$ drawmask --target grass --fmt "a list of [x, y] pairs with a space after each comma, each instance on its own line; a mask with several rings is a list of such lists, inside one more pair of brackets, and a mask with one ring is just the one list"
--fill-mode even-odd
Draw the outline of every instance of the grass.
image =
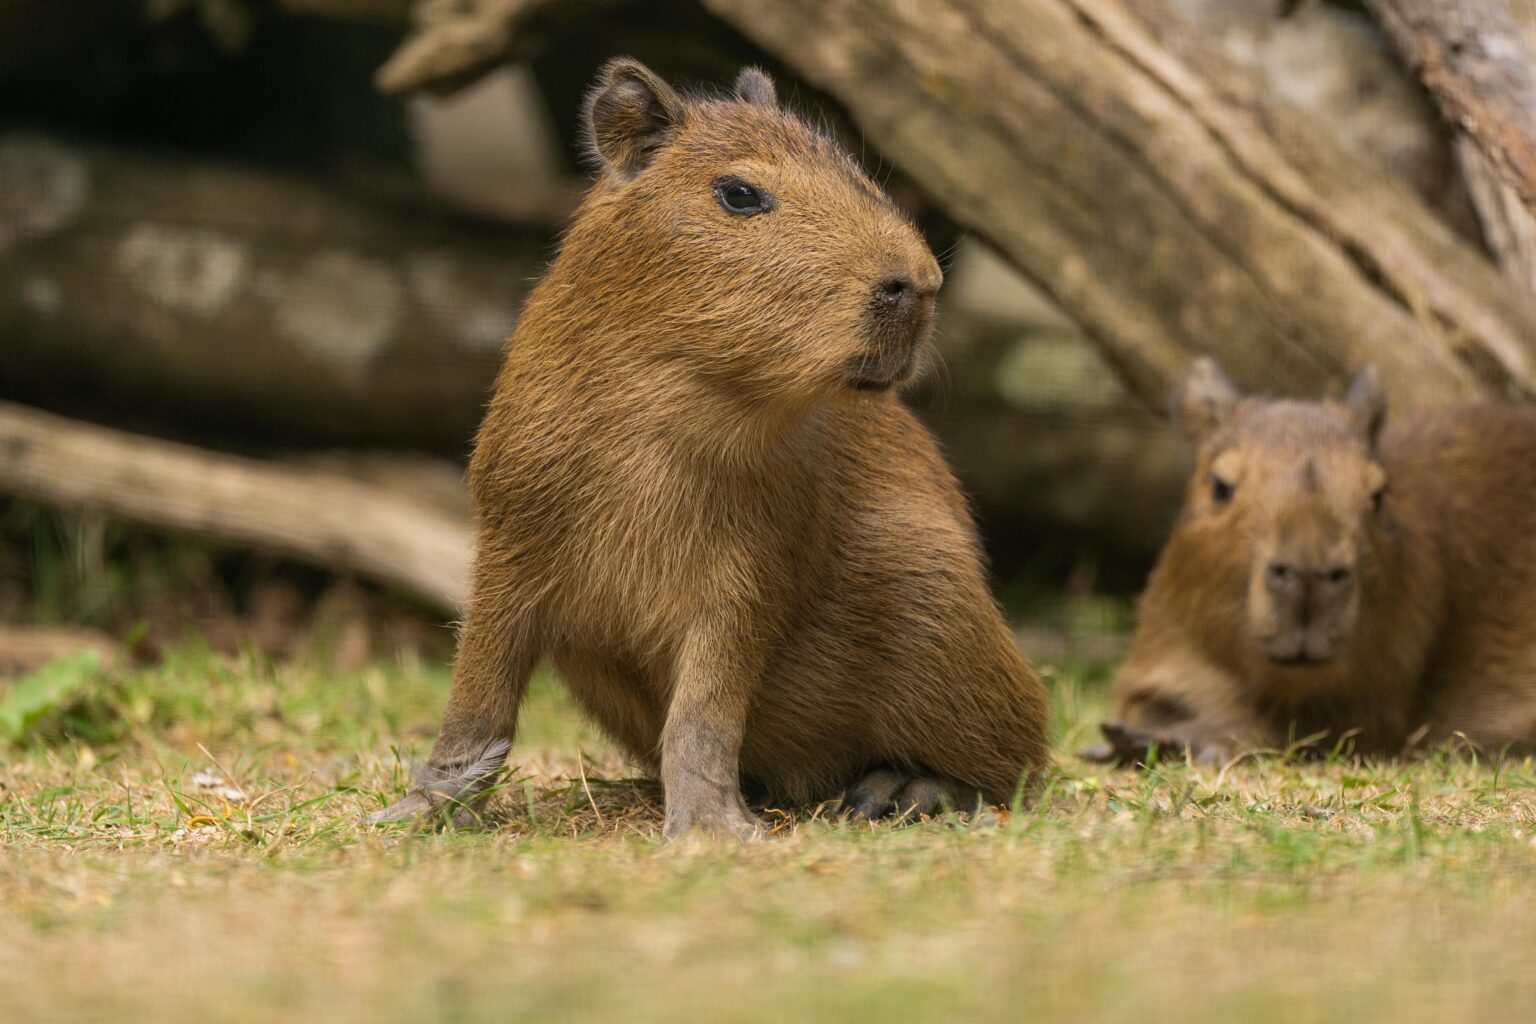
[[1090, 768], [1069, 756], [1102, 711], [1104, 666], [1070, 666], [1047, 671], [1057, 715], [1058, 766], [1038, 803], [1017, 813], [946, 818], [909, 828], [850, 826], [810, 812], [782, 818], [772, 839], [742, 847], [659, 844], [659, 791], [635, 780], [547, 677], [535, 681], [496, 831], [439, 834], [360, 829], [354, 819], [400, 792], [409, 759], [427, 748], [448, 682], [440, 665], [379, 665], [340, 679], [318, 669], [176, 649], [158, 668], [111, 675], [73, 665], [53, 707], [39, 707], [34, 685], [23, 739], [0, 754], [0, 977], [5, 1020], [330, 1021], [1144, 1021], [1507, 1020], [1525, 1016], [1536, 992], [1536, 767], [1435, 757], [1415, 764], [1249, 762], [1220, 769], [1169, 763], [1145, 773]]

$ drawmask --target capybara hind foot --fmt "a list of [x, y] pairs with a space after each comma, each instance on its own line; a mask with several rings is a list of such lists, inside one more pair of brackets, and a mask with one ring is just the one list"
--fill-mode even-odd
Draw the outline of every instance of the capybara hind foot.
[[882, 768], [871, 772], [845, 792], [843, 799], [843, 814], [854, 820], [872, 820], [888, 818], [903, 822], [915, 822], [946, 809], [971, 809], [978, 803], [979, 793], [972, 787], [938, 776], [913, 775], [890, 768]]
[[440, 823], [448, 809], [453, 808], [452, 823], [456, 828], [474, 828], [484, 823], [479, 809], [504, 765], [510, 749], [510, 742], [502, 737], [487, 743], [473, 760], [451, 767], [419, 766], [416, 771], [416, 786], [402, 799], [382, 810], [366, 816], [361, 820], [366, 824], [413, 822], [424, 825]]

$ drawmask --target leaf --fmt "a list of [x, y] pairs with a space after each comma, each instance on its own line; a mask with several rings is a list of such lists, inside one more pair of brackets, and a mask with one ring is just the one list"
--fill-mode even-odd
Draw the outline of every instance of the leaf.
[[101, 657], [98, 651], [89, 649], [76, 652], [51, 661], [16, 682], [0, 704], [0, 736], [19, 744], [24, 742], [38, 721], [67, 707], [78, 693], [98, 677], [101, 669]]

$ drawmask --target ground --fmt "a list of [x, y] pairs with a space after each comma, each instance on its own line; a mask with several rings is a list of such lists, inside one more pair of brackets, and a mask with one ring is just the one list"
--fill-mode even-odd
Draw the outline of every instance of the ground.
[[1436, 757], [1412, 765], [1250, 761], [1218, 769], [1167, 763], [1150, 771], [1106, 770], [1072, 758], [1103, 708], [1103, 666], [1046, 669], [1057, 715], [1057, 766], [1035, 803], [1007, 812], [900, 827], [843, 824], [815, 812], [770, 813], [776, 834], [750, 846], [660, 845], [659, 790], [637, 780], [575, 713], [551, 678], [537, 679], [494, 830], [440, 834], [359, 827], [356, 818], [400, 793], [408, 759], [425, 751], [446, 689], [445, 669], [408, 660], [348, 674], [181, 649], [154, 668], [101, 674], [84, 661], [57, 666], [0, 699], [0, 907], [0, 983], [7, 1020], [330, 1021], [1139, 1021], [1508, 1020], [1526, 1016], [1536, 993], [1536, 766]]

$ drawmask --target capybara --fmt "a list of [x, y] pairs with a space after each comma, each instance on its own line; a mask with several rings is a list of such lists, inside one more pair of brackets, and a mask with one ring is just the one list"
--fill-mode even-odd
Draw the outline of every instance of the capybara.
[[665, 791], [665, 837], [696, 830], [747, 837], [759, 827], [743, 798], [744, 783], [769, 800], [800, 803], [838, 796], [864, 816], [930, 811], [946, 800], [1007, 802], [1046, 760], [1044, 696], [990, 595], [969, 509], [932, 438], [894, 394], [918, 365], [931, 330], [941, 269], [913, 226], [836, 142], [779, 106], [773, 82], [756, 68], [743, 71], [729, 95], [684, 97], [640, 63], [621, 58], [604, 67], [585, 104], [585, 136], [600, 171], [546, 276], [531, 294], [508, 349], [470, 464], [469, 480], [478, 518], [478, 551], [443, 728], [415, 789], [374, 820], [408, 820], [472, 801], [505, 759], [531, 669], [547, 656], [586, 713], [636, 760], [659, 775]]
[[1175, 401], [1175, 414], [1198, 453], [1181, 512], [1141, 600], [1129, 658], [1113, 682], [1114, 721], [1104, 723], [1110, 746], [1096, 752], [1135, 759], [1153, 742], [1212, 761], [1252, 749], [1305, 749], [1391, 756], [1428, 743], [1463, 743], [1489, 753], [1530, 751], [1536, 738], [1536, 407], [1493, 403], [1443, 407], [1386, 420], [1386, 401], [1374, 370], [1362, 371], [1341, 401], [1299, 401], [1243, 396], [1213, 362], [1200, 360]]

